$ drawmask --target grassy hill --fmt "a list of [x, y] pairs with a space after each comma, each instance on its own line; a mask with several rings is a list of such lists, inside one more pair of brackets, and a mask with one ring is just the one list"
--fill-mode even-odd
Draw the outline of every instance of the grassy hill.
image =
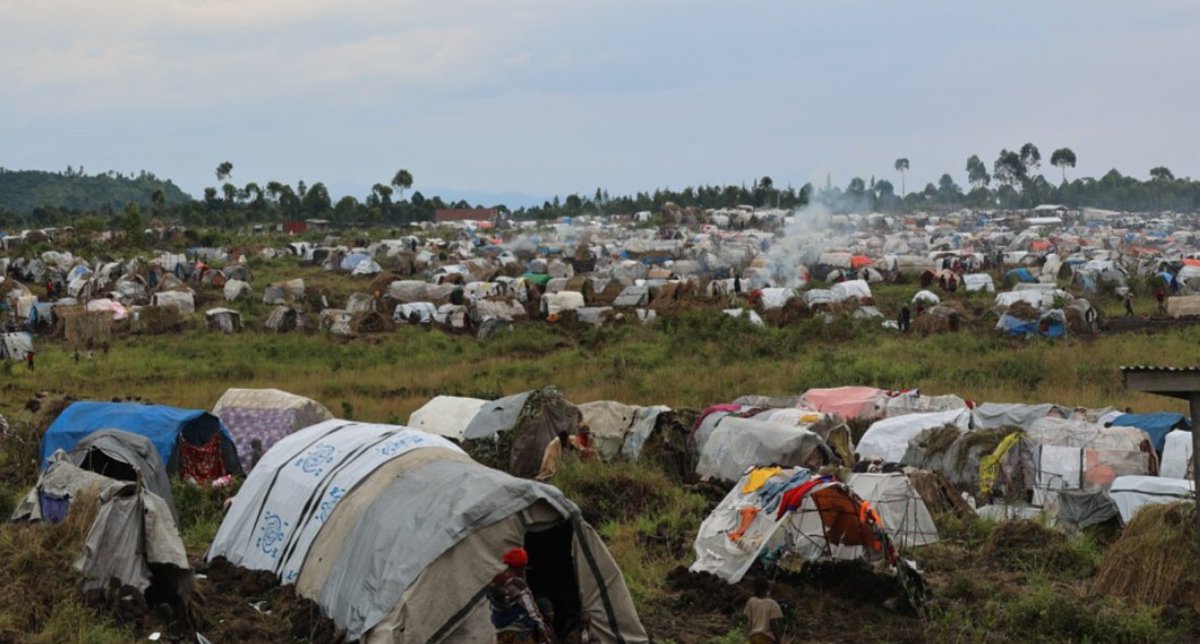
[[185, 203], [191, 198], [170, 181], [160, 179], [151, 173], [143, 172], [136, 176], [126, 176], [116, 173], [89, 175], [78, 172], [51, 172], [32, 170], [0, 170], [0, 210], [19, 215], [27, 215], [40, 208], [51, 210], [82, 212], [90, 211], [119, 210], [131, 201], [145, 208], [152, 205], [152, 194], [161, 189], [166, 205]]

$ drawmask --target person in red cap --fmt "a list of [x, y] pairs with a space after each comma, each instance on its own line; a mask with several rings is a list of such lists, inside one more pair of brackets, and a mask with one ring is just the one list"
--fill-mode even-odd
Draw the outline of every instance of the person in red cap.
[[505, 552], [501, 560], [508, 567], [493, 578], [488, 592], [492, 622], [497, 631], [497, 643], [502, 644], [551, 644], [555, 637], [540, 610], [525, 576], [525, 571], [529, 561], [527, 552], [519, 547]]

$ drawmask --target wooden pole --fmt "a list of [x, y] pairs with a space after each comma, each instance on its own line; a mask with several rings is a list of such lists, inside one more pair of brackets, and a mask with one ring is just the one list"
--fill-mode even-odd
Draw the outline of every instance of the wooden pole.
[[[1193, 485], [1195, 485], [1195, 478], [1200, 476], [1200, 427], [1195, 426], [1200, 422], [1200, 392], [1192, 392], [1189, 397], [1190, 416], [1192, 425], [1192, 461]], [[1197, 549], [1200, 550], [1200, 499], [1196, 499], [1197, 510], [1195, 514]]]

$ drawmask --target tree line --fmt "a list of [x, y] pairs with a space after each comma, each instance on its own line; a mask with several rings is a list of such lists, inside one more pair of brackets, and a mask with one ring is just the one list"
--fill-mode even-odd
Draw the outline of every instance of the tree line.
[[702, 208], [757, 207], [800, 208], [817, 201], [835, 212], [900, 212], [968, 207], [979, 209], [1018, 209], [1048, 203], [1138, 212], [1168, 210], [1187, 212], [1200, 211], [1200, 181], [1176, 177], [1166, 166], [1153, 167], [1145, 180], [1111, 170], [1098, 179], [1089, 177], [1068, 178], [1068, 170], [1076, 166], [1077, 156], [1069, 147], [1054, 149], [1047, 163], [1060, 170], [1057, 184], [1046, 178], [1042, 171], [1042, 155], [1036, 144], [1028, 144], [1000, 151], [990, 164], [974, 153], [967, 158], [963, 171], [965, 188], [949, 172], [918, 190], [907, 192], [906, 177], [912, 166], [908, 157], [897, 158], [893, 166], [901, 191], [887, 178], [852, 177], [844, 187], [834, 185], [829, 176], [822, 186], [778, 187], [768, 175], [747, 185], [704, 185], [615, 196], [602, 187], [591, 194], [574, 193], [550, 199], [538, 206], [511, 210], [502, 204], [470, 204], [465, 201], [448, 202], [437, 196], [427, 197], [418, 191], [407, 194], [414, 182], [412, 173], [404, 168], [374, 186], [362, 199], [346, 195], [335, 202], [323, 182], [291, 184], [279, 181], [236, 183], [231, 161], [219, 163], [215, 172], [217, 184], [204, 189], [201, 199], [193, 199], [169, 181], [161, 180], [147, 172], [126, 176], [113, 172], [90, 175], [69, 166], [64, 173], [0, 170], [0, 225], [8, 228], [64, 225], [86, 217], [86, 225], [130, 228], [156, 220], [166, 223], [227, 228], [319, 218], [346, 225], [404, 225], [433, 220], [436, 209], [492, 206], [517, 219], [551, 219], [589, 214], [630, 214], [641, 211], [660, 212], [667, 204]]

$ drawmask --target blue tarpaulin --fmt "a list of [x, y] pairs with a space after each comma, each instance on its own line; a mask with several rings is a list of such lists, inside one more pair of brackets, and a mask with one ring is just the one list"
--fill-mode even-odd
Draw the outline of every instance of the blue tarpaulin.
[[1157, 454], [1161, 456], [1164, 448], [1166, 434], [1175, 429], [1190, 429], [1189, 419], [1181, 414], [1165, 412], [1157, 413], [1133, 414], [1124, 414], [1114, 419], [1109, 425], [1119, 427], [1133, 427], [1143, 430], [1150, 436], [1151, 442]]
[[[146, 437], [154, 445], [163, 463], [173, 472], [178, 472], [178, 462], [171, 460], [176, 454], [177, 442], [182, 439], [193, 445], [202, 445], [210, 441], [215, 430], [223, 435], [222, 455], [228, 471], [239, 474], [241, 470], [231, 434], [217, 417], [205, 411], [135, 403], [123, 403], [80, 401], [69, 405], [48, 428], [42, 442], [42, 468], [46, 467], [49, 456], [59, 449], [70, 452], [79, 441], [94, 432], [103, 429], [118, 429]], [[232, 452], [232, 465], [229, 457]]]
[[1014, 280], [1026, 283], [1032, 283], [1037, 281], [1030, 271], [1026, 268], [1009, 269], [1006, 273], [1006, 279], [1010, 280]]

